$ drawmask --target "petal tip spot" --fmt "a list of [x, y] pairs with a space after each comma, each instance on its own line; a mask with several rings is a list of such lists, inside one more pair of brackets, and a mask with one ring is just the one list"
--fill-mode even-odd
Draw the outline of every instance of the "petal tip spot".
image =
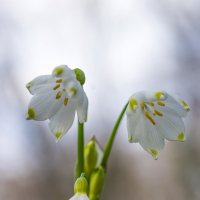
[[150, 149], [150, 152], [154, 159], [157, 160], [158, 158], [158, 151], [155, 149]]
[[128, 139], [129, 143], [133, 143], [135, 140], [135, 139], [132, 135], [128, 135]]
[[26, 88], [29, 89], [32, 87], [32, 82], [30, 82], [26, 84]]
[[186, 111], [189, 112], [190, 111], [190, 107], [189, 106], [186, 102], [182, 100], [181, 103], [181, 104]]
[[135, 109], [138, 105], [138, 101], [137, 100], [132, 98], [132, 99], [129, 100], [129, 104], [130, 108], [132, 111], [135, 110]]
[[154, 94], [155, 98], [160, 100], [164, 100], [166, 96], [164, 92], [160, 91], [159, 91]]
[[63, 71], [64, 73], [64, 68], [62, 67], [57, 67], [53, 70], [52, 74], [56, 76], [58, 76], [62, 75]]
[[55, 138], [57, 142], [62, 138], [63, 134], [62, 132], [58, 131], [54, 133]]
[[28, 108], [28, 113], [27, 111], [26, 118], [28, 120], [36, 118], [35, 117], [35, 110], [32, 108]]
[[180, 140], [182, 142], [186, 140], [185, 135], [182, 131], [181, 134], [180, 132], [177, 138], [179, 142]]

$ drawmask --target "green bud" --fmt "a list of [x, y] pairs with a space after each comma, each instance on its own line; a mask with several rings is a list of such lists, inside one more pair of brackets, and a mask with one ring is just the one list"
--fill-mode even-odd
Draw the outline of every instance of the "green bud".
[[84, 149], [84, 170], [86, 174], [86, 177], [89, 178], [91, 173], [95, 168], [97, 163], [98, 155], [96, 148], [95, 141], [94, 139], [91, 139], [87, 144]]
[[88, 183], [85, 177], [84, 178], [84, 174], [81, 174], [81, 175], [76, 181], [74, 185], [74, 193], [85, 194], [87, 194], [88, 190]]
[[96, 170], [95, 169], [91, 175], [90, 180], [89, 195], [89, 199], [92, 200], [98, 200], [100, 199], [100, 195], [104, 184], [105, 173], [103, 167], [101, 166], [99, 166]]
[[85, 75], [83, 71], [81, 69], [77, 68], [73, 70], [76, 76], [76, 79], [79, 81], [81, 85], [84, 85], [85, 81]]

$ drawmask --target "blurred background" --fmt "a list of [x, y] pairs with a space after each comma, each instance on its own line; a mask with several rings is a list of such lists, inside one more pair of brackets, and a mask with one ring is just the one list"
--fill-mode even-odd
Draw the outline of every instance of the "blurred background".
[[84, 87], [89, 99], [89, 120], [86, 126], [86, 142], [95, 134], [101, 145], [103, 146], [122, 108], [130, 95], [139, 90], [157, 90], [161, 89], [180, 95], [191, 107], [191, 111], [185, 121], [187, 129], [188, 139], [185, 143], [167, 142], [157, 162], [137, 144], [128, 144], [125, 119], [122, 123], [109, 162], [105, 188], [101, 199], [108, 200], [132, 200], [136, 199], [141, 200], [200, 200], [200, 147], [199, 143], [200, 117], [200, 95], [199, 91], [200, 69], [200, 2], [196, 0], [163, 0], [159, 1], [151, 0], [56, 0], [36, 0], [32, 1], [20, 0], [0, 0], [0, 96], [0, 131], [0, 200], [67, 200], [73, 194], [74, 164], [76, 157], [76, 122], [64, 138], [60, 142], [56, 143], [48, 128], [47, 122], [25, 121], [25, 113], [31, 96], [24, 85], [38, 75], [49, 74], [54, 67], [61, 64], [66, 64], [73, 68], [80, 67], [85, 71], [87, 79]]

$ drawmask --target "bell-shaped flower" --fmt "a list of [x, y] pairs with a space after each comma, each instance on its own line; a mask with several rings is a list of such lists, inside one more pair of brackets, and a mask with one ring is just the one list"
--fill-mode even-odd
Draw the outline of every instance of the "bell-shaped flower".
[[130, 97], [126, 112], [127, 116], [127, 126], [129, 138], [129, 142], [139, 142], [142, 147], [148, 152], [156, 159], [157, 159], [159, 151], [163, 149], [164, 145], [165, 139], [170, 140], [174, 140], [183, 141], [186, 139], [185, 132], [185, 128], [184, 124], [183, 119], [187, 114], [190, 109], [186, 102], [163, 91], [153, 92], [142, 91], [134, 94]]
[[69, 130], [73, 123], [76, 111], [77, 113], [79, 122], [82, 123], [87, 120], [88, 99], [83, 89], [83, 85], [85, 77], [83, 72], [79, 69], [72, 70], [65, 65], [61, 65], [54, 69], [51, 75], [45, 75], [39, 76], [34, 79], [25, 86], [33, 96], [28, 106], [27, 119], [31, 119], [41, 121], [49, 119], [49, 126], [55, 137], [57, 141]]

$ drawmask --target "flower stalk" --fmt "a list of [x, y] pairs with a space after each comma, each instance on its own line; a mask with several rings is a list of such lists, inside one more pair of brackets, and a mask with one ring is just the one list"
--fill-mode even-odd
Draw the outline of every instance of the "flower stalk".
[[101, 162], [101, 166], [105, 168], [104, 169], [106, 168], [107, 162], [108, 159], [111, 152], [111, 151], [115, 138], [120, 124], [125, 112], [128, 105], [128, 103], [126, 103], [126, 104], [122, 110], [115, 124], [115, 126], [114, 126], [109, 138], [107, 141], [106, 145], [105, 146], [104, 154]]
[[76, 174], [76, 178], [80, 177], [81, 175], [84, 171], [84, 123], [80, 123], [78, 120], [78, 132], [77, 147], [77, 161]]

